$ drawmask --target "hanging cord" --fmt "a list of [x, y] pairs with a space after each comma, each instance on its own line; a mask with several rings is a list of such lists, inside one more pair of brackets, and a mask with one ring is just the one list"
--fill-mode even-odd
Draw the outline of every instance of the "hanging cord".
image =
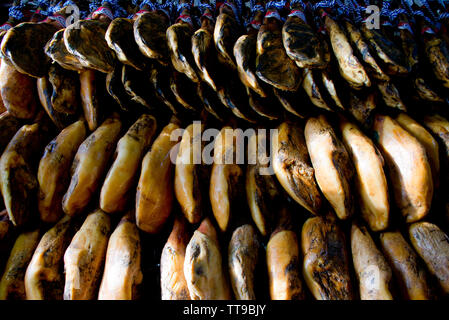
[[212, 12], [214, 11], [213, 6], [207, 3], [200, 3], [198, 6], [198, 8], [201, 14], [201, 18], [206, 18], [212, 21], [213, 22], [215, 21], [214, 17], [209, 13], [205, 11], [208, 10]]
[[[92, 13], [92, 17], [95, 13], [95, 15], [99, 15], [101, 14], [107, 16], [110, 20], [114, 20], [114, 15], [112, 9], [112, 3], [111, 5], [112, 0], [102, 1], [95, 0], [90, 3], [89, 8]], [[102, 4], [104, 2], [109, 4], [111, 8], [103, 7]]]
[[349, 5], [351, 13], [353, 19], [356, 24], [360, 24], [363, 20], [362, 16], [362, 12], [366, 11], [365, 7], [361, 6], [354, 0], [349, 0]]
[[9, 9], [9, 17], [11, 17], [19, 21], [20, 21], [24, 19], [24, 15], [22, 11], [25, 7], [25, 4], [21, 1], [18, 5], [12, 6]]
[[[306, 10], [306, 6], [303, 2], [302, 0], [292, 0], [290, 3], [290, 12], [288, 15], [288, 17], [296, 16], [302, 20], [307, 23], [306, 18], [304, 12]], [[296, 9], [296, 8], [298, 4], [301, 8], [301, 10]]]
[[165, 1], [165, 2], [161, 4], [157, 4], [157, 10], [159, 10], [165, 13], [171, 22], [173, 20], [173, 16], [174, 2], [172, 1]]
[[[22, 0], [20, 3], [14, 6], [11, 6], [9, 9], [9, 17], [14, 19], [18, 21], [20, 21], [24, 19], [24, 15], [22, 11], [25, 7], [25, 4], [22, 3]], [[12, 28], [13, 26], [10, 22], [6, 21], [3, 25], [0, 26], [0, 30], [4, 30], [6, 31]]]
[[255, 0], [251, 0], [250, 3], [250, 13], [248, 21], [245, 22], [245, 26], [247, 29], [250, 25], [253, 29], [259, 30], [261, 26], [261, 21], [256, 21], [255, 18], [255, 14], [258, 12], [265, 12], [265, 10], [264, 6], [259, 4], [255, 4]]
[[158, 9], [157, 8], [156, 4], [149, 0], [142, 0], [140, 4], [140, 6], [141, 10], [144, 6], [148, 6], [150, 11], [154, 11]]
[[177, 7], [176, 12], [178, 16], [176, 20], [177, 23], [180, 20], [188, 24], [193, 27], [193, 22], [191, 17], [190, 14], [186, 15], [182, 14], [183, 11], [186, 10], [190, 13], [192, 5], [190, 4], [192, 3], [178, 3]]
[[[279, 11], [285, 9], [286, 5], [286, 1], [270, 1], [268, 2], [267, 2], [265, 7], [266, 9], [266, 13], [265, 17], [268, 18], [274, 18], [282, 22], [286, 20], [280, 16]], [[272, 10], [275, 9], [277, 10]]]
[[351, 11], [349, 7], [345, 4], [340, 1], [342, 0], [336, 0], [336, 4], [337, 4], [336, 8], [334, 8], [336, 12], [336, 17], [339, 18], [343, 17], [344, 18], [349, 18], [351, 14]]
[[31, 10], [32, 13], [41, 15], [42, 16], [47, 17], [51, 15], [52, 14], [51, 10], [48, 9], [51, 8], [49, 0], [38, 0], [34, 3], [33, 3], [36, 8], [36, 10]]

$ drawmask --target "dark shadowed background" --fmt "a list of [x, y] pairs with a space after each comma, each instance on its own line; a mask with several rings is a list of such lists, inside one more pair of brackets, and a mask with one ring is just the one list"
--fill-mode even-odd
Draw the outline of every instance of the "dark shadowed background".
[[6, 0], [1, 0], [0, 3], [0, 25], [7, 21], [8, 15], [8, 9], [12, 1]]

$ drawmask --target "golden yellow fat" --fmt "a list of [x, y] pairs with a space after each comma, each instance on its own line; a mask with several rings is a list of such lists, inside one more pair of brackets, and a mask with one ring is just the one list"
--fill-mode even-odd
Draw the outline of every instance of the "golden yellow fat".
[[40, 161], [37, 176], [39, 184], [38, 205], [39, 214], [42, 221], [50, 223], [58, 221], [64, 213], [62, 209], [62, 199], [70, 181], [70, 166], [77, 150], [79, 146], [85, 138], [87, 133], [86, 123], [82, 120], [79, 120], [66, 128], [53, 140], [47, 146], [43, 156]]
[[64, 291], [64, 300], [91, 300], [95, 299], [99, 287], [105, 259], [107, 245], [111, 227], [111, 221], [109, 216], [101, 210], [98, 210], [88, 215], [80, 229], [74, 236], [64, 255], [65, 284]]
[[125, 209], [131, 188], [135, 182], [142, 159], [150, 144], [156, 130], [156, 119], [150, 115], [142, 115], [130, 128], [126, 134], [118, 141], [115, 153], [115, 159], [106, 177], [101, 189], [100, 200], [100, 208], [106, 212], [113, 213]]
[[293, 231], [287, 230], [277, 230], [271, 237], [267, 245], [267, 251], [266, 255], [267, 263], [270, 292], [270, 298], [273, 300], [301, 300], [305, 298], [305, 294], [301, 277], [301, 268], [300, 264], [298, 240], [296, 235]]
[[39, 242], [40, 236], [40, 230], [38, 229], [33, 231], [21, 233], [16, 240], [10, 254], [2, 277], [0, 281], [0, 300], [25, 300], [26, 298], [25, 286], [24, 281], [26, 269], [33, 255], [35, 249]]
[[108, 244], [104, 269], [98, 296], [98, 300], [133, 300], [138, 298], [138, 288], [144, 278], [141, 269], [141, 249], [139, 231], [133, 219], [134, 212], [130, 212], [122, 218], [118, 225], [110, 236]]
[[371, 230], [376, 231], [384, 230], [388, 227], [390, 207], [389, 202], [388, 187], [383, 165], [383, 158], [378, 152], [373, 142], [354, 124], [346, 120], [340, 121], [340, 127], [342, 134], [342, 140], [348, 151], [356, 170], [355, 181], [357, 185], [357, 190], [359, 194], [359, 202], [362, 215]]
[[74, 159], [71, 170], [72, 174], [70, 184], [66, 193], [63, 198], [63, 209], [65, 213], [71, 216], [81, 213], [88, 204], [93, 194], [97, 189], [100, 183], [118, 139], [122, 125], [120, 119], [113, 117], [104, 121], [102, 125], [89, 136], [79, 147]]
[[179, 141], [179, 139], [171, 139], [171, 134], [180, 127], [177, 124], [170, 123], [161, 132], [154, 142], [150, 150], [144, 157], [137, 189], [136, 202], [136, 222], [138, 227], [143, 231], [149, 233], [158, 233], [171, 213], [173, 199], [173, 176], [174, 166], [173, 162], [176, 158], [173, 148]]

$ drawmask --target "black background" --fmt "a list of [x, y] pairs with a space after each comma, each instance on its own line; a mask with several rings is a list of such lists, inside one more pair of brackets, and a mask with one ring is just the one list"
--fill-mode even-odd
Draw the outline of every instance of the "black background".
[[8, 9], [10, 5], [11, 1], [1, 1], [0, 4], [0, 25], [7, 21], [8, 15]]

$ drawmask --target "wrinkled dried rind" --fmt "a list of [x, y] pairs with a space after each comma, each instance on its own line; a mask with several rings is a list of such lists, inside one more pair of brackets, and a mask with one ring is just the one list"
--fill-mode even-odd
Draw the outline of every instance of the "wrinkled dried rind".
[[217, 91], [216, 78], [216, 70], [214, 70], [214, 66], [212, 61], [213, 57], [210, 57], [217, 54], [215, 50], [213, 40], [213, 36], [207, 29], [201, 28], [196, 31], [192, 36], [192, 53], [201, 78], [214, 90]]
[[38, 199], [38, 208], [41, 220], [49, 223], [53, 223], [60, 219], [64, 213], [62, 209], [62, 199], [70, 181], [70, 168], [73, 159], [78, 148], [85, 138], [87, 134], [87, 130], [86, 125], [83, 120], [79, 120], [61, 131], [61, 133], [48, 144], [40, 161], [37, 176], [39, 184]]
[[361, 31], [354, 25], [350, 22], [346, 20], [345, 23], [346, 30], [350, 40], [353, 46], [357, 49], [363, 60], [367, 66], [368, 70], [373, 77], [378, 80], [385, 81], [389, 81], [390, 77], [385, 73], [383, 71], [374, 58], [370, 51], [370, 48], [363, 37]]
[[63, 255], [71, 240], [75, 230], [75, 222], [69, 216], [65, 216], [55, 225], [44, 234], [39, 243], [27, 268], [25, 276], [25, 287], [27, 300], [63, 300], [64, 281], [63, 268]]
[[44, 109], [48, 116], [58, 129], [62, 129], [61, 130], [75, 120], [73, 116], [68, 114], [64, 112], [59, 112], [54, 109], [51, 101], [53, 90], [50, 82], [47, 76], [37, 79], [37, 92], [42, 108]]
[[71, 181], [66, 193], [63, 198], [63, 210], [68, 215], [73, 216], [81, 213], [88, 204], [91, 199], [92, 195], [96, 192], [105, 171], [119, 136], [122, 125], [120, 120], [114, 117], [106, 120], [80, 145], [74, 159], [71, 170]]
[[376, 55], [380, 60], [385, 67], [385, 72], [389, 75], [405, 75], [409, 72], [405, 66], [403, 53], [393, 42], [388, 39], [383, 35], [381, 30], [370, 29], [364, 24], [361, 25], [361, 30], [365, 38], [370, 44], [373, 48]]
[[0, 114], [0, 151], [2, 154], [4, 150], [12, 138], [22, 125], [22, 121], [13, 116], [7, 111], [6, 111]]
[[296, 91], [301, 83], [300, 69], [297, 66], [294, 61], [289, 58], [286, 53], [282, 43], [282, 35], [280, 31], [271, 31], [262, 26], [258, 33], [257, 40], [256, 73], [261, 80], [273, 86], [278, 89], [288, 91]]
[[441, 83], [444, 87], [449, 88], [449, 51], [448, 46], [443, 39], [435, 38], [425, 43], [425, 50], [427, 58], [432, 66], [433, 72], [435, 76]]
[[143, 274], [141, 268], [141, 248], [139, 230], [131, 218], [129, 213], [120, 222], [111, 235], [108, 242], [104, 270], [98, 296], [98, 300], [135, 300], [138, 296], [138, 288], [142, 282], [143, 278]]
[[417, 254], [399, 232], [385, 232], [380, 235], [380, 241], [383, 251], [393, 270], [395, 277], [399, 281], [400, 288], [403, 293], [404, 298], [412, 300], [429, 300], [433, 298], [433, 294], [429, 282], [430, 279], [424, 266]]
[[270, 292], [270, 298], [273, 300], [301, 300], [305, 299], [305, 293], [304, 286], [302, 281], [300, 261], [298, 241], [296, 234], [292, 231], [288, 230], [282, 230], [272, 235], [267, 245], [266, 254]]
[[116, 56], [113, 50], [110, 49], [105, 39], [105, 34], [109, 24], [109, 22], [96, 20], [80, 20], [66, 27], [64, 34], [64, 42], [67, 49], [71, 54], [77, 57], [83, 67], [94, 69], [104, 73], [112, 72], [116, 61]]
[[331, 97], [334, 104], [338, 107], [344, 110], [346, 108], [345, 107], [342, 102], [335, 86], [336, 81], [332, 78], [330, 71], [331, 70], [322, 70], [321, 73], [321, 80], [327, 92]]
[[2, 60], [0, 67], [0, 93], [4, 106], [11, 115], [20, 119], [30, 119], [34, 117], [37, 106], [36, 100], [35, 89], [36, 83], [34, 79], [17, 71], [14, 67]]
[[419, 222], [412, 224], [409, 228], [409, 235], [413, 246], [425, 263], [428, 269], [437, 279], [444, 293], [449, 293], [449, 237], [437, 226], [428, 222]]
[[308, 119], [304, 130], [307, 147], [315, 173], [316, 180], [322, 192], [333, 208], [340, 219], [346, 219], [352, 216], [354, 212], [354, 198], [352, 188], [352, 184], [354, 173], [354, 168], [347, 151], [342, 143], [337, 137], [333, 129], [328, 122], [324, 115], [317, 117]]
[[347, 107], [348, 112], [358, 121], [359, 125], [362, 125], [365, 129], [369, 127], [369, 123], [372, 117], [372, 115], [377, 106], [375, 94], [372, 92], [366, 95], [358, 95], [354, 92], [350, 92], [349, 103]]
[[389, 223], [389, 214], [390, 210], [388, 188], [386, 176], [383, 168], [384, 164], [383, 159], [377, 150], [373, 142], [358, 128], [353, 124], [345, 120], [340, 122], [340, 127], [342, 135], [342, 140], [354, 164], [356, 171], [355, 179], [359, 193], [359, 202], [362, 215], [372, 231], [380, 231], [386, 229]]
[[355, 89], [360, 89], [364, 87], [371, 87], [371, 81], [362, 65], [354, 54], [349, 42], [343, 30], [339, 27], [337, 23], [328, 16], [325, 16], [325, 24], [328, 31], [332, 48], [338, 63], [341, 76]]
[[146, 64], [145, 62], [146, 58], [142, 54], [134, 39], [133, 20], [125, 18], [115, 18], [110, 24], [105, 34], [105, 38], [109, 47], [115, 52], [118, 60], [139, 70], [143, 70]]
[[315, 33], [309, 25], [300, 18], [296, 16], [289, 16], [285, 22], [282, 29], [283, 44], [287, 54], [300, 68], [324, 68], [326, 64], [323, 58], [323, 55], [321, 47], [321, 43]]
[[139, 229], [148, 233], [158, 233], [170, 215], [172, 209], [174, 193], [173, 186], [174, 160], [175, 162], [177, 150], [173, 149], [181, 137], [173, 140], [171, 136], [180, 127], [174, 123], [170, 123], [164, 127], [159, 135], [153, 143], [151, 148], [142, 160], [142, 167], [137, 189], [136, 200], [136, 223]]
[[199, 77], [197, 73], [196, 66], [191, 49], [191, 39], [193, 34], [193, 30], [188, 24], [184, 23], [176, 23], [168, 28], [166, 32], [167, 38], [168, 47], [172, 63], [175, 69], [179, 72], [183, 73], [192, 81], [197, 83], [200, 81]]
[[158, 60], [162, 65], [168, 65], [169, 61], [169, 49], [168, 51], [166, 32], [168, 26], [161, 15], [155, 12], [142, 13], [134, 22], [134, 38], [139, 47], [140, 51], [149, 58]]
[[210, 237], [197, 230], [194, 233], [187, 247], [184, 264], [184, 273], [192, 300], [230, 300], [230, 293], [222, 265], [222, 259], [217, 240]]
[[391, 82], [390, 81], [384, 82], [383, 83], [382, 81], [377, 83], [377, 87], [380, 93], [385, 104], [389, 107], [398, 109], [402, 111], [407, 111], [407, 108], [403, 102], [400, 96], [400, 94], [398, 90], [395, 85]]
[[241, 34], [236, 21], [232, 16], [226, 13], [221, 13], [217, 18], [214, 29], [214, 40], [218, 55], [219, 60], [231, 68], [236, 70], [235, 58], [233, 52], [233, 48], [236, 41]]
[[429, 212], [433, 196], [433, 187], [432, 174], [425, 148], [420, 144], [418, 140], [404, 129], [394, 120], [388, 116], [377, 115], [374, 124], [374, 133], [378, 144], [389, 168], [389, 174], [392, 184], [396, 203], [407, 223], [415, 222], [424, 218]]
[[318, 214], [320, 210], [322, 202], [321, 196], [315, 178], [315, 171], [312, 166], [307, 149], [303, 129], [295, 125], [286, 123], [282, 123], [278, 128], [278, 134], [274, 133], [272, 144], [273, 168], [278, 180], [290, 196], [298, 203], [314, 214]]
[[310, 100], [316, 107], [324, 109], [329, 111], [333, 111], [332, 110], [328, 105], [324, 99], [321, 93], [317, 83], [315, 79], [314, 80], [314, 75], [311, 69], [304, 69], [302, 70], [303, 74], [303, 77], [302, 86], [305, 91], [310, 99]]
[[54, 34], [52, 38], [48, 41], [44, 49], [46, 54], [54, 61], [58, 63], [62, 67], [65, 69], [75, 71], [83, 71], [84, 69], [77, 57], [69, 52], [65, 46], [64, 40], [63, 35], [64, 37], [64, 30], [66, 29], [61, 29]]
[[111, 221], [108, 215], [104, 212], [100, 210], [96, 211], [88, 215], [80, 229], [74, 236], [70, 244], [64, 254], [64, 271], [65, 275], [64, 300], [95, 300], [101, 278], [111, 226]]
[[45, 45], [59, 28], [51, 24], [43, 22], [39, 23], [29, 22], [23, 22], [12, 28], [5, 34], [1, 43], [1, 51], [15, 67], [20, 72], [36, 78], [39, 78], [45, 76], [50, 65], [50, 58], [45, 54], [44, 49]]
[[302, 230], [302, 251], [304, 256], [303, 271], [305, 282], [315, 298], [319, 300], [350, 300], [354, 299], [349, 271], [349, 260], [345, 242], [344, 235], [334, 221], [325, 220], [321, 217], [314, 217], [308, 219], [304, 224]]
[[38, 188], [38, 182], [36, 176], [36, 161], [35, 156], [40, 153], [47, 140], [44, 130], [40, 124], [36, 123], [35, 124], [22, 126], [13, 137], [0, 158], [0, 185], [4, 203], [7, 210], [9, 218], [15, 226], [21, 226], [33, 220], [36, 196]]
[[425, 101], [429, 102], [442, 103], [444, 102], [444, 98], [430, 87], [424, 78], [417, 76], [413, 81], [413, 87], [415, 90], [419, 98]]
[[230, 275], [230, 280], [235, 297], [239, 300], [256, 300], [255, 285], [255, 272], [258, 262], [260, 245], [255, 230], [252, 226], [247, 224], [238, 228], [233, 232], [228, 249], [228, 264]]
[[250, 88], [262, 97], [266, 97], [267, 95], [262, 86], [255, 72], [255, 67], [256, 45], [257, 37], [249, 35], [242, 35], [235, 43], [233, 51], [236, 62], [237, 70], [239, 74], [240, 79], [244, 85]]
[[356, 275], [359, 282], [359, 289], [361, 300], [393, 300], [392, 294], [390, 291], [390, 287], [392, 284], [392, 271], [385, 258], [376, 246], [374, 242], [365, 227], [360, 227], [353, 222], [351, 232], [351, 244], [352, 258]]
[[34, 251], [39, 242], [40, 236], [40, 229], [23, 233], [18, 236], [11, 251], [0, 281], [0, 300], [26, 300], [26, 295], [24, 282], [26, 267], [27, 269], [28, 264], [32, 258]]
[[52, 86], [53, 90], [51, 101], [53, 107], [55, 111], [69, 115], [73, 115], [77, 113], [79, 104], [79, 78], [78, 73], [66, 70], [56, 64], [52, 64], [49, 70], [48, 79]]

